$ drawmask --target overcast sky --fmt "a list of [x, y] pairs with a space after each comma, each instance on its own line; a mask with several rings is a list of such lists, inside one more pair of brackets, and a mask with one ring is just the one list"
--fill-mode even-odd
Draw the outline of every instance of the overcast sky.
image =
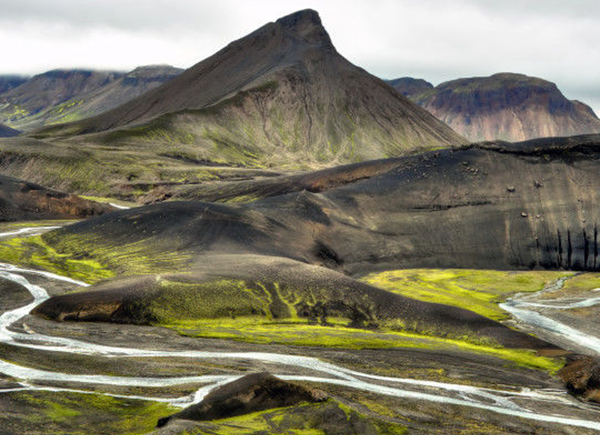
[[511, 71], [540, 77], [556, 82], [567, 97], [579, 99], [591, 105], [600, 115], [600, 45], [597, 38], [600, 25], [600, 0], [214, 0], [0, 0], [0, 39], [2, 50], [0, 73], [33, 74], [60, 67], [84, 67], [104, 69], [130, 70], [139, 65], [165, 63], [186, 68], [210, 55], [232, 40], [241, 37], [267, 22], [297, 10], [310, 7], [318, 11], [338, 51], [354, 63], [383, 78], [410, 76], [424, 78], [436, 84], [449, 79]]

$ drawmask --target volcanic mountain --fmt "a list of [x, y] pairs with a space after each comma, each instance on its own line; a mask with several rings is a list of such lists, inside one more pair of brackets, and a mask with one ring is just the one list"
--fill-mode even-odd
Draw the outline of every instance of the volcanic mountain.
[[[520, 74], [501, 73], [486, 77], [465, 78], [446, 82], [428, 89], [424, 83], [412, 81], [406, 78], [391, 81], [390, 84], [436, 116], [471, 141], [496, 140], [518, 141], [541, 137], [578, 135], [600, 132], [600, 120], [590, 107], [578, 101], [568, 100], [561, 92], [554, 83], [541, 79]], [[419, 83], [421, 88], [417, 90], [415, 83]]]
[[87, 120], [45, 129], [37, 133], [37, 137], [94, 133], [114, 129], [120, 131], [81, 140], [151, 144], [192, 145], [196, 159], [242, 164], [276, 165], [289, 167], [325, 165], [398, 155], [420, 149], [461, 144], [466, 141], [428, 113], [394, 91], [384, 82], [350, 63], [336, 51], [317, 13], [311, 10], [304, 10], [269, 23], [189, 69], [173, 80], [119, 107]]
[[55, 70], [36, 76], [20, 86], [0, 96], [0, 118], [14, 126], [29, 130], [47, 125], [76, 120], [95, 115], [118, 106], [158, 86], [179, 74], [182, 70], [165, 65], [139, 67], [128, 73], [94, 71], [88, 70]]

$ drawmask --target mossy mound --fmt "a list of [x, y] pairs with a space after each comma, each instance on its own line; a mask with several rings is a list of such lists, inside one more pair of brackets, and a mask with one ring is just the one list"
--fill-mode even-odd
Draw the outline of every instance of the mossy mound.
[[190, 434], [242, 434], [246, 435], [273, 434], [289, 434], [308, 435], [323, 434], [338, 435], [356, 433], [371, 435], [384, 434], [404, 434], [406, 429], [402, 426], [366, 417], [334, 400], [327, 400], [327, 395], [321, 391], [307, 388], [290, 382], [283, 381], [267, 373], [255, 373], [244, 377], [225, 385], [210, 393], [200, 403], [191, 406], [176, 414], [159, 420], [158, 427], [163, 429], [156, 431], [154, 435], [183, 433]]
[[299, 321], [323, 325], [341, 325], [353, 328], [385, 328], [443, 337], [490, 341], [509, 347], [538, 349], [551, 347], [548, 343], [510, 329], [501, 324], [477, 314], [460, 308], [415, 300], [362, 283], [335, 271], [282, 258], [251, 255], [216, 255], [206, 258], [187, 274], [127, 277], [97, 284], [88, 291], [56, 296], [37, 307], [34, 313], [58, 320], [79, 320], [172, 325], [187, 321], [206, 321], [222, 319], [254, 319], [254, 323], [276, 320]]

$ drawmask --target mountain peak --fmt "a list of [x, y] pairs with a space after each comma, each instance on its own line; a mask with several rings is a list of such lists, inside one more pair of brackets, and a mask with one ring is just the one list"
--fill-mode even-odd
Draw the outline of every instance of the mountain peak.
[[330, 38], [327, 32], [323, 26], [319, 15], [317, 11], [310, 9], [305, 9], [286, 16], [279, 19], [276, 22], [307, 42], [313, 44], [318, 44], [330, 46], [333, 46]]

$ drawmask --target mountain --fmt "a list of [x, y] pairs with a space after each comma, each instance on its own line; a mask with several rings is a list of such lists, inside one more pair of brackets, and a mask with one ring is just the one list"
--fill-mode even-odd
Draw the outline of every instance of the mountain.
[[44, 129], [36, 133], [36, 137], [51, 137], [101, 132], [119, 129], [103, 135], [78, 139], [96, 142], [156, 145], [186, 146], [195, 159], [239, 165], [255, 165], [297, 168], [329, 165], [397, 155], [421, 149], [461, 144], [466, 141], [428, 113], [394, 91], [384, 82], [350, 63], [336, 51], [317, 13], [311, 10], [304, 10], [267, 24], [249, 35], [232, 43], [214, 55], [187, 70], [173, 80], [119, 107], [95, 117], [78, 122]]
[[[190, 201], [168, 202], [116, 212], [73, 225], [42, 236], [47, 244], [63, 255], [95, 260], [123, 277], [96, 285], [89, 291], [58, 296], [39, 306], [37, 313], [57, 320], [83, 320], [149, 324], [197, 318], [241, 317], [255, 315], [276, 319], [328, 316], [347, 318], [349, 325], [374, 324], [388, 326], [398, 321], [435, 331], [461, 331], [498, 342], [507, 347], [548, 348], [548, 344], [510, 329], [492, 320], [464, 309], [412, 299], [355, 281], [352, 277], [380, 271], [416, 268], [469, 268], [510, 270], [535, 269], [597, 271], [600, 267], [600, 256], [597, 245], [598, 200], [600, 134], [514, 143], [496, 142], [428, 152], [423, 154], [360, 164], [368, 167], [363, 178], [355, 179], [356, 164], [315, 176], [322, 188], [318, 193], [288, 189], [278, 194], [244, 204], [221, 204]], [[201, 293], [211, 300], [210, 306], [195, 303]], [[288, 302], [293, 300], [293, 310], [287, 302], [273, 302], [283, 294]], [[350, 174], [343, 183], [338, 182], [345, 171]], [[271, 288], [266, 296], [260, 289]], [[320, 301], [317, 309], [310, 300]], [[305, 184], [307, 177], [295, 181]]]
[[409, 77], [404, 77], [387, 81], [393, 87], [399, 91], [405, 96], [410, 98], [411, 96], [420, 94], [424, 92], [428, 91], [434, 88], [432, 84], [422, 79], [417, 79]]
[[71, 70], [57, 69], [35, 76], [23, 84], [5, 93], [0, 96], [0, 122], [4, 122], [15, 128], [26, 130], [43, 125], [47, 111], [81, 94], [94, 91], [123, 76], [123, 73], [86, 70]]
[[4, 93], [21, 85], [28, 81], [30, 77], [18, 75], [0, 75], [0, 94]]
[[541, 137], [567, 136], [600, 132], [600, 120], [590, 107], [578, 101], [568, 100], [561, 92], [554, 83], [541, 79], [520, 74], [500, 73], [487, 77], [466, 78], [445, 82], [433, 88], [415, 92], [415, 84], [409, 80], [401, 79], [391, 84], [402, 93], [408, 93], [411, 99], [429, 111], [471, 141], [496, 140], [518, 141]]
[[22, 126], [26, 131], [46, 125], [77, 120], [96, 115], [120, 105], [160, 85], [178, 75], [183, 70], [166, 65], [151, 65], [139, 67], [126, 74], [113, 72], [86, 71], [78, 70], [52, 71], [35, 77], [21, 87], [0, 97], [0, 107], [5, 106], [0, 111], [0, 116], [13, 125]]
[[0, 137], [10, 137], [17, 136], [21, 133], [19, 131], [11, 128], [1, 123], [0, 124]]

